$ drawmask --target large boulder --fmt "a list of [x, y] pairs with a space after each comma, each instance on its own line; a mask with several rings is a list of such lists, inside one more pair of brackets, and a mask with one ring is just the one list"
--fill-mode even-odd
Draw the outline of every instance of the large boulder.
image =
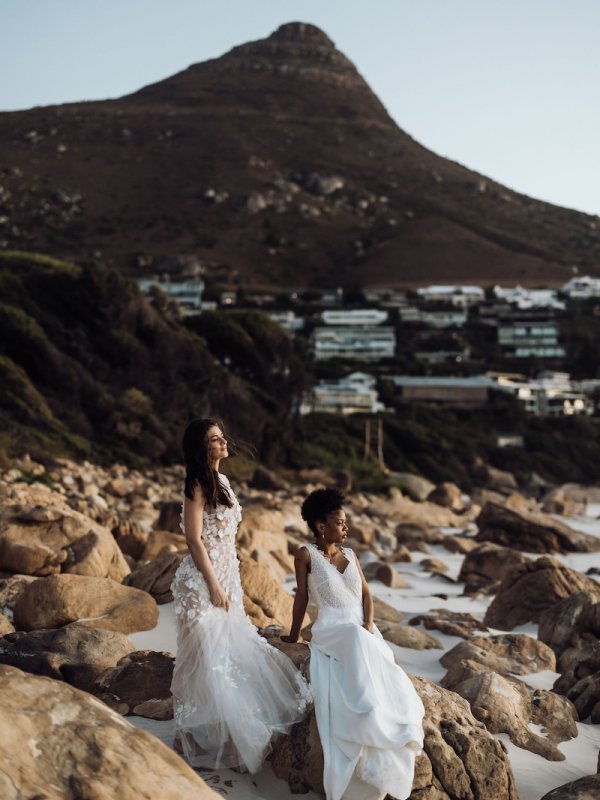
[[120, 581], [130, 572], [129, 567], [111, 532], [91, 519], [59, 502], [51, 494], [52, 504], [20, 504], [5, 506], [0, 513], [0, 570], [30, 575], [43, 576], [61, 572], [107, 578]]
[[88, 690], [94, 681], [108, 669], [115, 666], [120, 659], [133, 651], [133, 646], [127, 636], [115, 631], [88, 627], [75, 622], [58, 629], [14, 632], [4, 636], [0, 641], [0, 663], [16, 667], [25, 671], [65, 681], [78, 688]]
[[559, 665], [563, 673], [556, 681], [554, 685], [554, 691], [564, 695], [573, 702], [581, 720], [585, 720], [590, 715], [593, 723], [600, 723], [600, 642], [596, 639], [578, 647], [565, 650], [560, 658]]
[[571, 552], [597, 552], [600, 548], [600, 538], [574, 530], [565, 524], [546, 514], [534, 512], [518, 511], [497, 503], [487, 503], [476, 520], [479, 531], [476, 538], [480, 541], [489, 541], [519, 550], [545, 554]]
[[117, 663], [99, 676], [90, 690], [114, 710], [124, 715], [135, 715], [160, 720], [172, 719], [173, 715], [173, 701], [170, 689], [174, 664], [174, 656], [170, 653], [145, 650], [132, 652], [119, 659]]
[[516, 550], [506, 547], [501, 547], [491, 542], [486, 542], [479, 545], [468, 553], [463, 560], [459, 574], [458, 580], [471, 586], [480, 587], [501, 581], [517, 567], [527, 562], [528, 558]]
[[600, 797], [600, 775], [596, 774], [583, 777], [555, 788], [543, 796], [540, 800], [598, 800]]
[[462, 497], [462, 491], [457, 485], [451, 482], [445, 482], [435, 487], [430, 493], [426, 499], [430, 502], [445, 508], [458, 512], [462, 511], [464, 504]]
[[421, 502], [426, 500], [431, 492], [435, 489], [435, 485], [427, 479], [417, 474], [411, 473], [391, 472], [388, 476], [390, 483], [398, 488], [412, 500], [417, 502]]
[[[491, 734], [507, 733], [514, 744], [553, 761], [562, 761], [566, 756], [556, 747], [557, 743], [577, 736], [577, 714], [570, 703], [552, 692], [537, 689], [532, 695], [526, 684], [516, 679], [501, 675], [477, 663], [463, 660], [456, 663], [451, 671], [444, 677], [443, 686], [451, 689], [469, 702], [473, 715], [484, 724]], [[537, 735], [530, 728], [531, 723], [543, 726], [544, 736]]]
[[187, 554], [183, 552], [169, 552], [136, 568], [126, 577], [124, 584], [147, 592], [155, 599], [158, 605], [173, 601], [171, 586], [176, 571]]
[[459, 643], [445, 653], [440, 660], [441, 664], [448, 669], [461, 660], [468, 660], [484, 665], [489, 669], [502, 674], [512, 674], [523, 675], [546, 670], [554, 671], [556, 667], [556, 661], [554, 653], [548, 646], [534, 638], [523, 634], [506, 634], [491, 636], [475, 636]]
[[566, 516], [573, 516], [579, 514], [584, 514], [586, 509], [586, 503], [576, 499], [567, 491], [562, 487], [556, 487], [547, 492], [542, 501], [541, 507], [544, 513], [561, 515]]
[[155, 628], [158, 620], [158, 608], [153, 598], [146, 592], [120, 584], [108, 579], [65, 574], [49, 576], [31, 583], [20, 595], [14, 609], [15, 628], [22, 630], [34, 630], [61, 627], [77, 620], [83, 625], [128, 633]]
[[[291, 625], [292, 615], [293, 599], [271, 575], [267, 569], [248, 556], [240, 554], [240, 574], [242, 586], [244, 593], [244, 608], [251, 621], [259, 627], [276, 625], [288, 630]], [[306, 616], [303, 624], [307, 624], [311, 621]]]
[[[454, 694], [424, 679], [413, 677], [412, 681], [425, 707], [424, 730], [424, 752], [417, 760], [411, 800], [453, 800], [460, 797], [466, 800], [519, 800], [506, 749], [473, 716], [466, 701]], [[286, 780], [294, 793], [304, 793], [311, 790], [322, 794], [323, 757], [313, 710], [305, 720], [294, 726], [288, 736], [277, 739], [270, 759], [276, 776]], [[306, 676], [308, 671], [309, 653], [306, 645], [286, 645], [275, 639], [270, 641], [289, 656]]]
[[600, 634], [600, 603], [596, 603], [596, 598], [588, 592], [581, 591], [567, 597], [551, 606], [542, 612], [539, 619], [538, 634], [539, 639], [552, 647], [557, 656], [561, 656], [563, 652], [569, 648], [578, 646], [581, 640], [591, 639], [597, 639]]
[[93, 697], [61, 682], [28, 674], [12, 667], [0, 666], [0, 725], [2, 757], [2, 769], [0, 773], [0, 796], [6, 800], [83, 798], [87, 800], [157, 798], [161, 800], [216, 800], [220, 799], [183, 760], [153, 736], [130, 725], [119, 715]]
[[550, 557], [542, 557], [524, 564], [517, 568], [503, 580], [495, 597], [488, 607], [483, 621], [487, 626], [504, 630], [512, 630], [515, 626], [531, 622], [538, 622], [543, 611], [563, 599], [579, 591], [588, 591], [596, 601], [600, 601], [600, 584]]

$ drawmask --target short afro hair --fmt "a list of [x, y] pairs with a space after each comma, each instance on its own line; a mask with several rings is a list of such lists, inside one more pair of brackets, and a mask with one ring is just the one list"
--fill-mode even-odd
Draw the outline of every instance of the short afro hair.
[[310, 493], [303, 503], [301, 509], [301, 516], [307, 523], [314, 535], [319, 536], [315, 526], [318, 521], [325, 521], [330, 514], [340, 510], [345, 500], [345, 496], [337, 489], [316, 489]]

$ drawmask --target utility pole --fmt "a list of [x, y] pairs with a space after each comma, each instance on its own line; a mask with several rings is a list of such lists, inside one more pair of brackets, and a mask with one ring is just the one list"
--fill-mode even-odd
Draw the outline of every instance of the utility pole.
[[375, 460], [381, 470], [387, 473], [387, 468], [385, 465], [383, 453], [383, 420], [379, 417], [375, 419], [367, 418], [365, 422], [365, 431], [363, 460], [367, 461], [371, 459]]

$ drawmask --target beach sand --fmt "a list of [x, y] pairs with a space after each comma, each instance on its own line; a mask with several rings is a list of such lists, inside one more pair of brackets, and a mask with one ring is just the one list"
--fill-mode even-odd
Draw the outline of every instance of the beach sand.
[[[464, 556], [451, 553], [440, 545], [434, 545], [428, 555], [412, 552], [413, 562], [395, 565], [409, 584], [409, 588], [391, 589], [376, 580], [369, 583], [372, 593], [404, 613], [406, 623], [415, 615], [443, 608], [458, 612], [467, 612], [482, 620], [491, 597], [473, 598], [462, 596], [463, 584], [449, 582], [443, 577], [431, 575], [420, 568], [418, 563], [424, 558], [437, 558], [449, 566], [448, 577], [457, 577]], [[548, 791], [564, 783], [595, 773], [600, 745], [600, 727], [587, 722], [578, 723], [578, 737], [557, 746], [565, 756], [565, 761], [553, 762], [513, 745], [506, 734], [497, 735], [507, 748], [521, 800], [539, 800]], [[230, 770], [202, 771], [202, 776], [211, 787], [233, 800], [251, 800], [258, 797], [267, 800], [286, 800], [293, 797], [285, 782], [276, 778], [268, 764], [257, 776], [241, 775]], [[446, 671], [439, 662], [441, 655], [462, 640], [432, 630], [433, 635], [443, 644], [444, 650], [434, 649], [419, 651], [391, 645], [397, 661], [407, 672], [439, 682]], [[130, 635], [136, 648], [176, 652], [176, 635], [172, 603], [160, 606], [160, 618], [155, 630]], [[587, 516], [564, 519], [572, 527], [600, 537], [600, 504], [587, 508]], [[132, 716], [133, 724], [150, 732], [170, 746], [173, 738], [173, 721], [160, 722]], [[600, 553], [575, 553], [556, 557], [569, 566], [583, 573], [592, 566], [600, 567]], [[547, 671], [519, 677], [534, 688], [550, 689], [558, 675]], [[537, 625], [529, 624], [514, 630], [536, 637]], [[322, 800], [322, 796], [312, 792], [302, 795], [307, 800]], [[294, 581], [291, 577], [284, 586], [291, 592], [294, 587]], [[539, 735], [544, 735], [537, 725], [530, 728]], [[540, 554], [530, 554], [534, 558]]]

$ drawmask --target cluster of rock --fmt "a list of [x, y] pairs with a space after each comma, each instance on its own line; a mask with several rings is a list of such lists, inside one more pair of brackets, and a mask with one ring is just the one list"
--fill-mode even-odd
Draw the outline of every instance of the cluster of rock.
[[[14, 725], [35, 744], [25, 749], [15, 743], [14, 765], [31, 783], [31, 793], [38, 791], [55, 747], [65, 749], [76, 731], [89, 731], [73, 746], [77, 764], [52, 764], [52, 783], [61, 788], [68, 780], [88, 785], [109, 771], [125, 797], [138, 769], [150, 790], [163, 772], [170, 775], [181, 797], [216, 797], [174, 753], [123, 723], [121, 714], [168, 720], [173, 714], [170, 686], [174, 657], [168, 652], [136, 651], [127, 634], [156, 626], [159, 604], [169, 602], [172, 576], [188, 550], [180, 528], [181, 468], [167, 468], [143, 473], [116, 465], [109, 469], [59, 460], [49, 469], [25, 459], [0, 476], [0, 659], [6, 705], [0, 704], [0, 725]], [[349, 545], [365, 557], [365, 575], [395, 588], [405, 585], [395, 563], [413, 561], [413, 552], [427, 553], [434, 544], [465, 555], [459, 577], [467, 592], [495, 595], [483, 620], [444, 609], [415, 617], [406, 626], [402, 614], [378, 599], [375, 603], [376, 621], [385, 638], [398, 646], [420, 649], [443, 647], [430, 629], [464, 639], [440, 659], [448, 671], [440, 686], [420, 678], [412, 679], [427, 709], [425, 747], [417, 766], [412, 800], [443, 800], [454, 797], [518, 799], [505, 747], [492, 734], [506, 733], [514, 743], [552, 760], [564, 758], [556, 744], [577, 735], [577, 719], [600, 720], [600, 652], [596, 643], [600, 622], [600, 584], [566, 567], [550, 553], [599, 550], [598, 540], [573, 531], [520, 496], [492, 497], [482, 510], [451, 485], [435, 487], [421, 479], [405, 477], [384, 496], [358, 492], [348, 495]], [[348, 476], [305, 470], [291, 482], [259, 469], [252, 484], [238, 491], [245, 513], [238, 540], [245, 609], [256, 626], [306, 673], [309, 655], [305, 644], [283, 645], [277, 633], [290, 625], [292, 600], [281, 584], [293, 571], [293, 556], [307, 536], [299, 511], [303, 495], [319, 483], [348, 482]], [[322, 790], [322, 756], [313, 714], [277, 743], [272, 756], [273, 769], [296, 791]], [[533, 690], [519, 677], [542, 669], [562, 672], [553, 691]], [[56, 723], [55, 735], [29, 714], [31, 692], [45, 697], [42, 706]], [[519, 634], [489, 635], [488, 626], [508, 630], [528, 620], [540, 623], [539, 639]], [[441, 558], [420, 558], [420, 569], [441, 576], [448, 570]], [[537, 560], [521, 552], [520, 529], [530, 553], [542, 554]], [[544, 736], [531, 732], [531, 723], [542, 726]], [[137, 757], [119, 760], [116, 753], [135, 753]], [[161, 786], [161, 798], [172, 789]]]

